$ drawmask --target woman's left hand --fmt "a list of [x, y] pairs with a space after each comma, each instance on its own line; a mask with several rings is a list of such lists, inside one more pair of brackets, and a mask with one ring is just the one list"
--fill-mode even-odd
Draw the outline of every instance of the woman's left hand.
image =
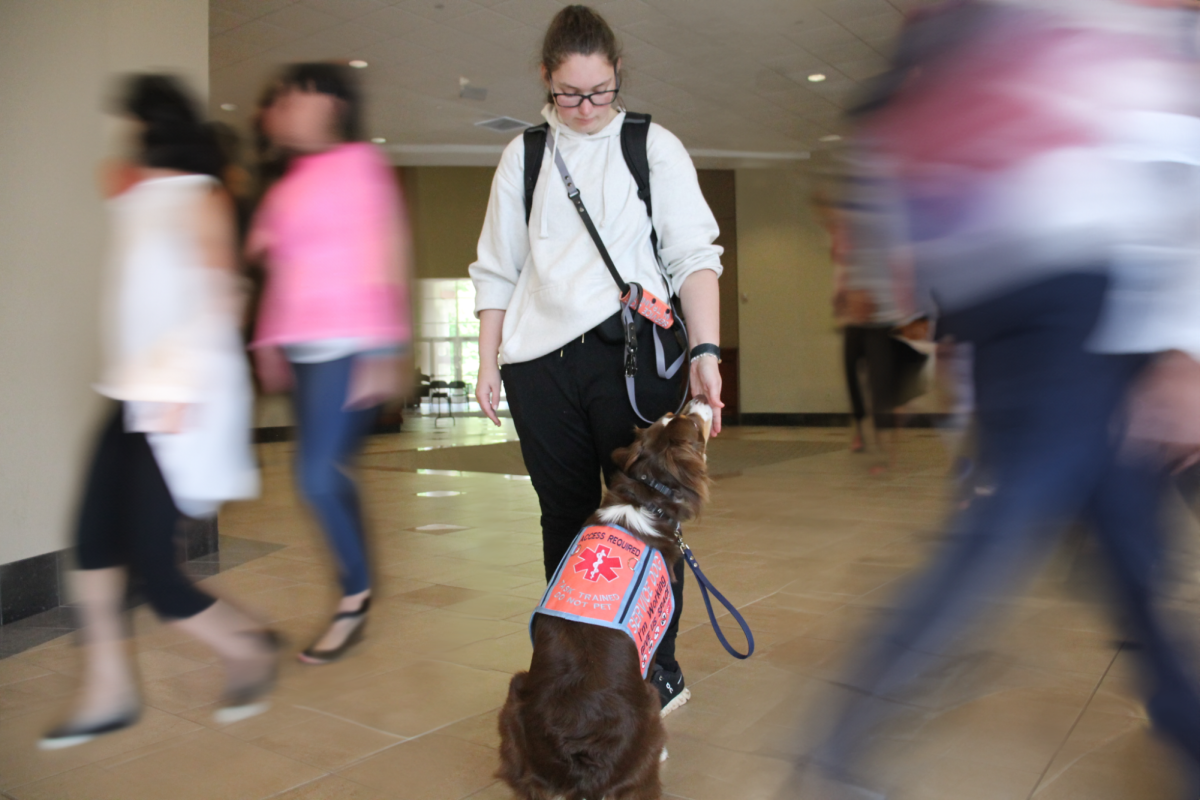
[[717, 358], [702, 357], [690, 363], [690, 392], [693, 397], [704, 395], [713, 411], [711, 435], [718, 435], [721, 430], [721, 410], [724, 406], [721, 397], [722, 382]]

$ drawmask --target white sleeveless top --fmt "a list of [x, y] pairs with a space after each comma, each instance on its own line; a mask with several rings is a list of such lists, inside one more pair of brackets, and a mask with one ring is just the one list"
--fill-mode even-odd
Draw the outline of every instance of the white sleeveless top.
[[196, 238], [195, 210], [217, 182], [203, 175], [182, 175], [145, 180], [109, 202], [114, 236], [104, 309], [105, 365], [97, 392], [127, 404], [126, 430], [137, 429], [136, 416], [143, 403], [188, 403], [182, 432], [146, 434], [177, 507], [190, 517], [214, 515], [223, 501], [257, 496], [260, 481], [251, 445], [252, 387], [247, 360], [238, 328], [242, 304], [235, 275], [206, 265]]

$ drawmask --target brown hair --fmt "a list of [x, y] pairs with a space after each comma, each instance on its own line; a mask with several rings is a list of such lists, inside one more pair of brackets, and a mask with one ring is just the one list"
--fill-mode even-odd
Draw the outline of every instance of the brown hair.
[[580, 5], [569, 5], [558, 12], [547, 29], [542, 45], [541, 64], [547, 75], [552, 74], [572, 55], [603, 54], [615, 69], [622, 54], [620, 45], [612, 29], [600, 15], [588, 6]]

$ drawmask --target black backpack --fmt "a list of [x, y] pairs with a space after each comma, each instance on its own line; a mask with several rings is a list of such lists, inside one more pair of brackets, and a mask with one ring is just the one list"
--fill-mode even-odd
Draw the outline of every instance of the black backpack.
[[[636, 183], [638, 197], [644, 202], [648, 215], [652, 218], [652, 208], [649, 165], [647, 151], [647, 139], [652, 115], [627, 111], [620, 134], [622, 152], [628, 168]], [[525, 213], [527, 225], [531, 215], [533, 195], [544, 159], [549, 128], [548, 122], [525, 129], [523, 136], [525, 151], [524, 174], [524, 193]], [[657, 258], [658, 249], [657, 234], [652, 225], [650, 237]]]

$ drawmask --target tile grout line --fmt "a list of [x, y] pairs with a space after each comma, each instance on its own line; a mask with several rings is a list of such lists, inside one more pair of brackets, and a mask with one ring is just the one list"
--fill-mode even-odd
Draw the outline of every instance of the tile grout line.
[[[503, 706], [497, 706], [494, 708], [478, 713], [470, 714], [443, 724], [439, 726], [423, 732], [415, 736], [406, 738], [401, 741], [373, 753], [369, 755], [351, 762], [341, 767], [340, 770], [344, 770], [357, 765], [368, 759], [378, 755], [381, 753], [405, 743], [417, 740], [467, 720], [485, 713], [489, 713], [494, 711], [498, 711]], [[326, 713], [320, 712], [316, 709], [306, 709], [319, 712], [317, 713]]]
[[[348, 718], [319, 709], [311, 707], [294, 704], [291, 707], [315, 713], [366, 729], [384, 735], [401, 740], [396, 745], [417, 737], [407, 737], [367, 725]], [[378, 677], [376, 676], [366, 676], [369, 677]], [[299, 726], [304, 723], [298, 723]]]
[[[262, 800], [267, 800], [287, 794], [311, 785], [316, 783], [335, 774], [336, 773], [329, 772], [318, 777], [294, 786], [282, 790], [266, 797]], [[344, 780], [349, 780], [344, 778]]]
[[[1051, 767], [1080, 723], [1087, 710], [1093, 701], [1105, 679], [1111, 670], [1120, 654], [1125, 650], [1125, 643], [1121, 643], [1117, 648], [1109, 664], [1101, 675], [1089, 696], [1087, 701], [1080, 710], [1076, 718], [1058, 746], [1047, 762], [1034, 786], [1027, 797], [1027, 800], [1032, 800], [1042, 786]], [[1053, 783], [1055, 779], [1045, 784], [1048, 786]]]

